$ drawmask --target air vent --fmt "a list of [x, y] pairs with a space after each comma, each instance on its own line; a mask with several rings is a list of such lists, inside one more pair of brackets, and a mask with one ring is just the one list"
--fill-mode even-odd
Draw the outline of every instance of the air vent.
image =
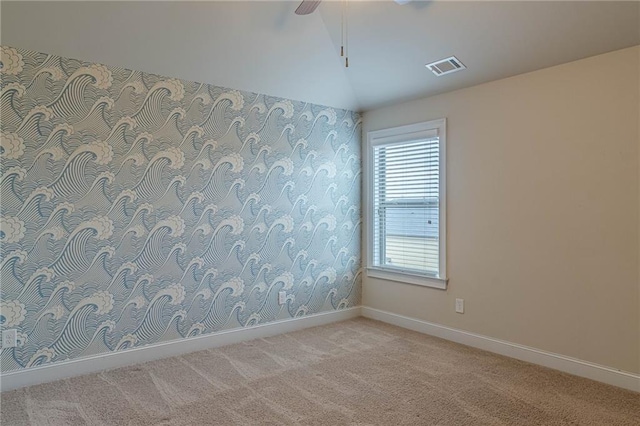
[[454, 56], [427, 64], [426, 67], [432, 71], [436, 76], [440, 76], [451, 73], [466, 69], [465, 65], [458, 59]]

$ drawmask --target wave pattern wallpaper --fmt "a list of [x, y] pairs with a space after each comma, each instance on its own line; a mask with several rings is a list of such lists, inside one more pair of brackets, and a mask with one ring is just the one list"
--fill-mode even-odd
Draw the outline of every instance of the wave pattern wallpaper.
[[[360, 117], [357, 113], [96, 64], [3, 46], [1, 76], [1, 296], [0, 319], [3, 329], [18, 329], [18, 346], [1, 350], [1, 367], [4, 372], [113, 351], [358, 305], [360, 296], [360, 181]], [[286, 304], [278, 305], [278, 291], [287, 291]]]

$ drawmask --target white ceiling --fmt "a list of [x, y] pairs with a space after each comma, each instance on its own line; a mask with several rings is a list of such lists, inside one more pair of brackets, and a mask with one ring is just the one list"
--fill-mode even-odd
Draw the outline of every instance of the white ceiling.
[[[491, 2], [415, 1], [402, 7], [390, 0], [349, 2], [349, 68], [345, 68], [339, 57], [341, 3], [325, 0], [316, 13], [308, 16], [294, 15], [298, 1], [224, 2], [6, 2], [0, 2], [1, 25], [0, 40], [2, 44], [234, 88], [343, 108], [365, 110], [404, 100], [441, 93], [640, 44], [640, 2]], [[469, 70], [442, 77], [434, 77], [423, 64], [455, 54]]]

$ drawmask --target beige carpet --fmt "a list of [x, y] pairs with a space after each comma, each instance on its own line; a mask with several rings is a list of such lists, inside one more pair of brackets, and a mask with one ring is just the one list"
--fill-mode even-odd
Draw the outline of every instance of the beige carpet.
[[271, 425], [635, 425], [640, 425], [640, 394], [635, 393], [365, 319], [353, 320], [149, 363], [32, 387], [2, 394], [1, 419], [3, 425]]

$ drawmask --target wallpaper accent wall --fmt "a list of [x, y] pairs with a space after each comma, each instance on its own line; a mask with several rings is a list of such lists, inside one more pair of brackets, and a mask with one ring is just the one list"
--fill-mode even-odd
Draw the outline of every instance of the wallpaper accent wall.
[[[18, 329], [18, 347], [1, 349], [1, 368], [5, 371], [192, 336], [359, 305], [360, 292], [360, 117], [356, 113], [171, 78], [2, 46], [1, 91], [1, 292], [0, 321], [3, 329]], [[278, 305], [278, 291], [287, 290], [286, 305]]]

